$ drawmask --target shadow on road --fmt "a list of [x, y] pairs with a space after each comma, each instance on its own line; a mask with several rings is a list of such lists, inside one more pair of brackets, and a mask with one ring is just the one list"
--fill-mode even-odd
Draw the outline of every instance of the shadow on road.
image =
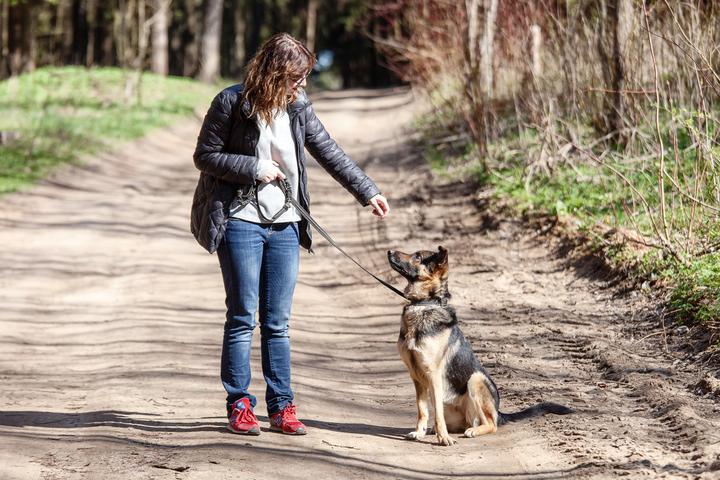
[[[129, 428], [147, 431], [174, 432], [224, 431], [226, 422], [210, 421], [186, 421], [168, 416], [166, 420], [159, 419], [155, 420], [145, 419], [140, 417], [161, 417], [157, 414], [108, 410], [101, 411], [81, 412], [13, 411], [0, 411], [0, 426], [19, 427], [70, 428], [104, 427]], [[218, 417], [211, 420], [218, 420], [223, 417]]]

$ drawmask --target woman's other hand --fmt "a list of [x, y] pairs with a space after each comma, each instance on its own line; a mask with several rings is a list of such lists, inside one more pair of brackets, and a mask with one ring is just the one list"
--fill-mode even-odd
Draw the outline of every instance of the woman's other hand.
[[256, 178], [263, 183], [269, 183], [277, 179], [282, 180], [286, 178], [285, 174], [281, 171], [278, 162], [272, 161], [262, 166]]
[[380, 194], [377, 194], [370, 199], [369, 204], [373, 208], [372, 213], [378, 217], [383, 218], [389, 214], [389, 206], [388, 202], [386, 198]]

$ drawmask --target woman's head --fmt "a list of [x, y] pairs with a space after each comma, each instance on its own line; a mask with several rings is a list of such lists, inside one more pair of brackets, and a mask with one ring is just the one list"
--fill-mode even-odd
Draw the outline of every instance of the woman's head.
[[265, 121], [270, 123], [272, 112], [279, 108], [283, 108], [296, 97], [297, 90], [305, 85], [305, 77], [310, 73], [316, 62], [315, 56], [300, 42], [287, 33], [279, 33], [268, 39], [261, 47], [249, 63], [245, 79], [244, 96], [251, 102], [251, 114], [256, 114]]

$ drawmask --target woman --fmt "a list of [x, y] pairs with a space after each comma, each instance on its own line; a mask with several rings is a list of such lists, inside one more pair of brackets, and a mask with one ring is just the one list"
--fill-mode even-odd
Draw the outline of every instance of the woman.
[[248, 66], [244, 84], [228, 87], [215, 97], [203, 122], [194, 156], [195, 165], [201, 172], [191, 211], [191, 229], [199, 243], [212, 253], [217, 250], [225, 287], [227, 309], [221, 361], [221, 379], [227, 394], [228, 429], [236, 433], [257, 435], [261, 432], [255, 414], [256, 398], [249, 393], [251, 340], [257, 311], [260, 325], [262, 368], [267, 387], [265, 398], [272, 430], [288, 434], [306, 434], [306, 427], [297, 419], [290, 382], [290, 349], [288, 326], [299, 261], [299, 245], [311, 251], [311, 226], [292, 207], [287, 208], [281, 182], [289, 184], [289, 192], [304, 209], [309, 210], [304, 148], [342, 185], [362, 204], [372, 206], [372, 213], [381, 218], [389, 213], [388, 203], [371, 179], [350, 159], [329, 135], [317, 117], [303, 89], [316, 60], [304, 45], [287, 34], [277, 34], [265, 42]]

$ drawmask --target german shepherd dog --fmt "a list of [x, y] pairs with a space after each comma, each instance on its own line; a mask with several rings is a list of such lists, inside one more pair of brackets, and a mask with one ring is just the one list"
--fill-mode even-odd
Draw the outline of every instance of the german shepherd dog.
[[398, 346], [401, 357], [409, 372], [415, 386], [417, 407], [417, 422], [415, 430], [407, 434], [405, 438], [415, 440], [423, 438], [428, 432], [428, 398], [432, 401], [435, 413], [435, 432], [439, 444], [448, 446], [457, 443], [448, 433], [464, 432], [465, 437], [473, 437], [496, 432], [498, 426], [506, 423], [549, 413], [562, 415], [572, 413], [571, 409], [555, 403], [544, 402], [515, 413], [507, 414], [499, 411], [499, 395], [497, 387], [474, 353], [470, 344], [459, 329], [455, 310], [446, 303], [450, 297], [448, 290], [448, 251], [440, 245], [438, 252], [424, 250], [411, 254], [388, 250], [388, 260], [393, 269], [402, 275], [409, 282], [404, 292], [410, 303], [405, 306], [402, 315]]

